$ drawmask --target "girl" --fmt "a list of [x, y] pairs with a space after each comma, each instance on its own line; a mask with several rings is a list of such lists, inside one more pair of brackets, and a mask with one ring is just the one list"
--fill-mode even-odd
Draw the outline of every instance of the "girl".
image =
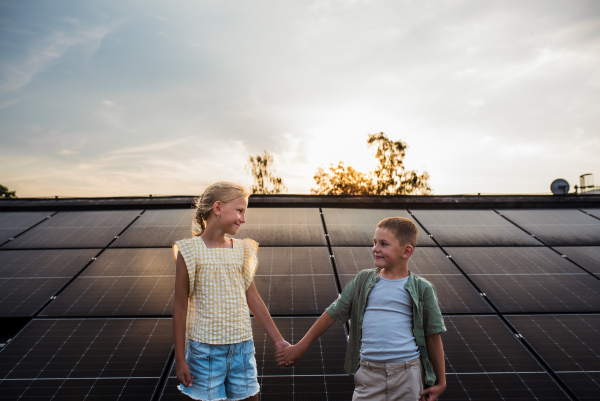
[[[244, 222], [249, 193], [242, 186], [226, 182], [218, 182], [208, 187], [201, 197], [197, 200], [192, 239], [177, 241], [173, 246], [176, 263], [175, 297], [173, 315], [174, 345], [179, 390], [193, 400], [246, 400], [257, 401], [259, 389], [249, 310], [278, 350], [290, 346], [280, 334], [256, 289], [253, 278], [257, 268], [257, 254], [258, 243], [250, 239], [241, 240], [228, 238], [226, 234], [235, 235]], [[189, 341], [186, 353], [185, 348], [186, 336]]]

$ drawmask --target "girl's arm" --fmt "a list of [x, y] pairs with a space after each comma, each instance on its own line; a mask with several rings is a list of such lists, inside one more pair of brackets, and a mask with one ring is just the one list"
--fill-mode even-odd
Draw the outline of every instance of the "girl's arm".
[[278, 351], [290, 345], [287, 341], [284, 340], [274, 323], [266, 307], [255, 286], [254, 282], [253, 280], [246, 292], [247, 303], [250, 310], [267, 335], [274, 344], [277, 352]]
[[189, 282], [188, 270], [183, 257], [178, 251], [176, 262], [175, 294], [173, 312], [173, 329], [174, 347], [176, 364], [177, 378], [184, 386], [188, 387], [192, 385], [193, 379], [190, 373], [189, 367], [185, 359], [185, 347], [186, 321], [188, 304]]

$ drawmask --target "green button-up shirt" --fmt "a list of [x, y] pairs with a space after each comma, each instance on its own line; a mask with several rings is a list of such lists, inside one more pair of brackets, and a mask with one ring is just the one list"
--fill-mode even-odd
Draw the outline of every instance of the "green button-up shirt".
[[[360, 351], [362, 339], [362, 324], [369, 293], [379, 279], [378, 268], [361, 271], [344, 289], [338, 298], [326, 311], [337, 323], [342, 324], [351, 319], [351, 325], [348, 342], [348, 347], [344, 367], [344, 372], [355, 375], [360, 365]], [[435, 384], [436, 379], [426, 346], [425, 337], [437, 333], [441, 333], [446, 331], [438, 304], [437, 298], [433, 284], [409, 271], [409, 278], [405, 286], [413, 301], [413, 331], [420, 354], [421, 361], [425, 371], [425, 386], [431, 386]]]

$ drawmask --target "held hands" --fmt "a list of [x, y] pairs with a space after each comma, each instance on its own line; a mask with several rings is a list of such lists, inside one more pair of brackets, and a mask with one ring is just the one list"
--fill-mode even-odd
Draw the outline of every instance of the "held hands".
[[[291, 346], [287, 341], [283, 340], [282, 340], [275, 343], [276, 354], [274, 355], [277, 355], [277, 353], [286, 348]], [[284, 367], [291, 366], [291, 364], [290, 363], [286, 363], [283, 366]], [[282, 367], [282, 366], [278, 365], [278, 366]]]
[[190, 373], [189, 366], [185, 360], [176, 362], [176, 367], [177, 377], [181, 384], [186, 387], [192, 387], [193, 378]]
[[438, 399], [444, 391], [446, 387], [445, 383], [443, 384], [437, 384], [424, 390], [419, 400], [420, 401], [434, 401]]
[[283, 349], [277, 351], [275, 355], [278, 367], [292, 367], [300, 360], [306, 351], [298, 344], [295, 345], [291, 345]]

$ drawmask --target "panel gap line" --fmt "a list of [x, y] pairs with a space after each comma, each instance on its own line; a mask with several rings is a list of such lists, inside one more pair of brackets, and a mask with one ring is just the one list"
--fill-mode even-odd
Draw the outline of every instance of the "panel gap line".
[[[98, 258], [118, 237], [138, 219], [142, 216], [146, 209], [144, 209], [118, 234], [106, 245], [82, 268], [66, 283], [46, 301], [46, 303], [39, 308], [33, 315], [33, 317], [37, 317], [44, 309], [48, 307], [51, 302], [58, 296], [73, 282], [95, 261], [98, 259]], [[88, 247], [83, 249], [89, 249]]]
[[[503, 315], [496, 306], [488, 297], [483, 297], [490, 307], [495, 311], [496, 315], [520, 342], [530, 353], [534, 358], [553, 379], [570, 398], [574, 400], [579, 400], [563, 381], [551, 369], [534, 349], [527, 343], [523, 337], [516, 337], [519, 333], [516, 329]], [[480, 294], [484, 293], [473, 281], [457, 262], [452, 258], [448, 258]], [[411, 215], [429, 236], [431, 234], [412, 212], [411, 210], [407, 210]], [[437, 244], [439, 248], [447, 257], [451, 255], [442, 247], [434, 236], [429, 237]], [[494, 208], [493, 210], [500, 215]]]
[[8, 243], [13, 241], [18, 237], [29, 231], [44, 222], [58, 213], [58, 211], [56, 211], [51, 214], [37, 223], [26, 229], [18, 234], [14, 236], [12, 240], [10, 239], [1, 244], [0, 243], [0, 248]]
[[173, 318], [171, 316], [163, 315], [154, 316], [150, 315], [137, 316], [125, 315], [118, 315], [102, 316], [39, 316], [31, 320], [41, 321], [44, 320], [108, 320], [106, 319], [115, 320], [148, 320], [146, 319], [155, 320], [170, 320]]
[[172, 348], [166, 365], [161, 375], [154, 392], [153, 396], [151, 397], [151, 401], [158, 401], [164, 390], [167, 384], [170, 374], [171, 369], [174, 361], [174, 348]]
[[[530, 236], [536, 239], [540, 242], [546, 247], [562, 257], [563, 257], [563, 253], [555, 249], [550, 245], [544, 241], [523, 228], [501, 213], [495, 209], [492, 210], [509, 222], [526, 233]], [[596, 279], [600, 281], [600, 278], [590, 271], [584, 267], [574, 261], [568, 257], [563, 258], [567, 260], [584, 271], [589, 274]], [[576, 209], [582, 211], [581, 209]], [[591, 216], [594, 217], [596, 216]]]
[[598, 220], [600, 220], [600, 218], [579, 208], [575, 209], [578, 210], [585, 214], [594, 218]]

